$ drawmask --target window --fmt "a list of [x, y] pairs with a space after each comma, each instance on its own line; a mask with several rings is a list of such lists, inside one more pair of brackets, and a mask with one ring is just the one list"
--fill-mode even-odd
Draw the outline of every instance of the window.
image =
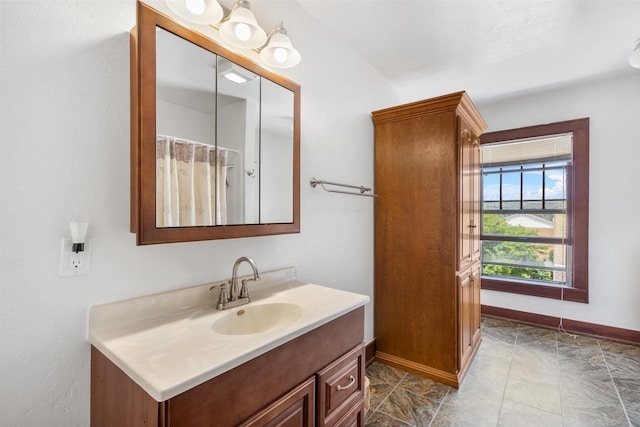
[[588, 302], [587, 264], [588, 248], [588, 118], [490, 133], [481, 136], [482, 188], [481, 192], [482, 208], [481, 240], [482, 288], [486, 289], [582, 302]]

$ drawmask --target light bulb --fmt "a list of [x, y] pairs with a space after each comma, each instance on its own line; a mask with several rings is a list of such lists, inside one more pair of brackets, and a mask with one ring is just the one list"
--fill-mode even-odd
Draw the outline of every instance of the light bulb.
[[285, 48], [279, 47], [275, 49], [273, 54], [274, 58], [277, 62], [282, 63], [286, 62], [289, 56], [287, 51]]
[[235, 34], [239, 40], [246, 41], [247, 39], [248, 41], [251, 36], [251, 30], [249, 26], [245, 23], [241, 22], [237, 23], [234, 29]]
[[185, 0], [185, 5], [189, 12], [195, 15], [201, 15], [204, 13], [205, 9], [205, 1], [203, 0]]
[[638, 38], [635, 42], [634, 47], [629, 57], [629, 63], [632, 67], [636, 68], [640, 68], [640, 38]]

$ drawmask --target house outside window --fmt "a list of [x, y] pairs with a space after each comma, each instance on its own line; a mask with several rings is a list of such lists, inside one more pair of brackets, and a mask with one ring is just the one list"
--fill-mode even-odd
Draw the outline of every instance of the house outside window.
[[481, 137], [482, 188], [481, 193], [482, 219], [481, 230], [482, 252], [482, 288], [487, 289], [582, 302], [588, 302], [587, 260], [588, 248], [588, 118], [570, 121], [489, 133]]

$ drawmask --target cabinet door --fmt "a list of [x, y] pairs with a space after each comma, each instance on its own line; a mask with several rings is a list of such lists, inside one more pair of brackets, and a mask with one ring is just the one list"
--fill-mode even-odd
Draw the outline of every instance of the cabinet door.
[[470, 152], [471, 193], [470, 196], [472, 202], [471, 207], [469, 230], [470, 234], [470, 242], [471, 262], [475, 262], [480, 260], [480, 225], [481, 203], [481, 187], [480, 183], [481, 177], [480, 152], [480, 146], [479, 137], [472, 133], [471, 143], [469, 148]]
[[315, 380], [314, 376], [293, 390], [241, 424], [240, 427], [314, 427]]
[[458, 276], [458, 319], [459, 323], [458, 338], [459, 349], [458, 360], [458, 370], [461, 370], [466, 364], [472, 352], [473, 338], [473, 325], [472, 321], [473, 313], [473, 284], [474, 278], [470, 270], [466, 270], [462, 275]]
[[474, 213], [478, 199], [474, 199], [474, 175], [477, 171], [474, 170], [474, 162], [475, 154], [473, 144], [473, 134], [471, 129], [465, 121], [458, 117], [458, 138], [457, 142], [458, 158], [458, 229], [458, 263], [457, 270], [461, 271], [469, 268], [475, 254], [476, 249], [473, 242], [477, 233], [477, 225]]
[[476, 347], [481, 337], [480, 328], [480, 311], [481, 307], [480, 302], [480, 263], [474, 263], [472, 267], [458, 276], [458, 313], [459, 327], [458, 334], [459, 350], [458, 369], [460, 370], [469, 363]]
[[481, 287], [480, 268], [480, 263], [478, 262], [471, 268], [472, 273], [470, 278], [472, 289], [471, 287], [472, 299], [472, 315], [471, 320], [472, 332], [471, 330], [472, 338], [472, 346], [476, 346], [481, 337], [481, 310], [480, 293]]
[[333, 427], [365, 427], [364, 418], [364, 400], [356, 406], [340, 420]]

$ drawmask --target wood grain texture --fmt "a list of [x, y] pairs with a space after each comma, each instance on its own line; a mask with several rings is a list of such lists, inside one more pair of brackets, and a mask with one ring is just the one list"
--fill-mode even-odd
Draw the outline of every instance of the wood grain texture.
[[346, 414], [341, 420], [337, 421], [334, 427], [365, 427], [365, 420], [364, 399], [360, 403], [354, 406], [349, 413]]
[[130, 149], [130, 231], [137, 234], [139, 222], [138, 217], [139, 213], [138, 209], [139, 185], [139, 167], [138, 162], [140, 157], [138, 152], [139, 148], [137, 141], [139, 141], [139, 125], [138, 118], [140, 114], [138, 97], [139, 89], [138, 85], [139, 81], [138, 76], [138, 37], [137, 26], [130, 31], [130, 136], [131, 140]]
[[317, 427], [332, 427], [364, 398], [365, 354], [365, 347], [362, 345], [354, 349], [322, 370], [317, 373], [318, 398], [317, 413]]
[[312, 377], [260, 412], [238, 426], [241, 427], [314, 427], [315, 387], [316, 389], [315, 377]]
[[[640, 345], [640, 331], [597, 324], [569, 319], [562, 319], [563, 328], [570, 333], [575, 333], [597, 337], [636, 345]], [[551, 329], [557, 329], [560, 321], [558, 317], [526, 312], [497, 307], [482, 305], [481, 310], [484, 316], [500, 318]]]
[[[457, 284], [457, 271], [469, 268], [479, 255], [479, 246], [469, 227], [471, 220], [478, 218], [479, 185], [474, 184], [479, 174], [477, 147], [477, 136], [487, 127], [466, 94], [460, 92], [427, 100], [373, 112], [375, 128], [375, 187], [378, 194], [375, 204], [375, 307], [376, 359], [389, 363], [457, 387], [459, 382], [458, 374], [467, 368], [460, 363], [469, 363], [479, 343], [479, 311], [475, 287], [470, 285], [462, 289]], [[466, 344], [463, 360], [461, 336]]]
[[460, 384], [457, 374], [435, 369], [429, 366], [425, 365], [409, 360], [398, 357], [394, 355], [379, 351], [376, 351], [376, 361], [380, 362], [393, 367], [422, 376], [452, 387], [458, 388]]
[[376, 174], [375, 187], [378, 194], [375, 209], [375, 243], [376, 317], [375, 326], [378, 350], [386, 352], [392, 347], [394, 355], [447, 371], [455, 370], [455, 360], [446, 355], [455, 353], [455, 276], [455, 244], [441, 245], [456, 235], [456, 145], [450, 141], [456, 118], [454, 112], [446, 112], [438, 115], [382, 124], [376, 127]]
[[464, 373], [466, 369], [470, 364], [481, 340], [480, 320], [480, 264], [477, 260], [467, 271], [457, 273], [459, 298], [458, 297], [459, 328], [458, 379], [460, 380], [464, 377]]
[[376, 344], [376, 338], [374, 337], [370, 342], [366, 344], [365, 356], [366, 364], [367, 367], [372, 364], [375, 360]]
[[165, 426], [162, 416], [164, 403], [158, 403], [99, 351], [99, 350], [91, 346], [91, 384], [90, 413], [91, 427], [116, 427]]

